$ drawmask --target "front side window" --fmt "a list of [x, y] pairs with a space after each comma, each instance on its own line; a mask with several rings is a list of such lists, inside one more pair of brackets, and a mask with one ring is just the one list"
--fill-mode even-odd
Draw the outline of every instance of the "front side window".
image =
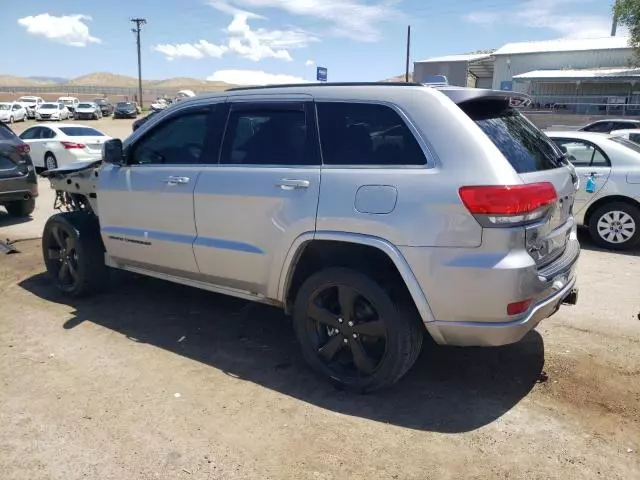
[[600, 149], [594, 145], [585, 141], [574, 139], [554, 139], [555, 142], [566, 155], [568, 160], [576, 167], [603, 166], [608, 166], [609, 162], [608, 159]]
[[46, 127], [42, 127], [39, 138], [44, 139], [50, 139], [55, 137], [56, 133], [51, 129]]
[[382, 165], [386, 166], [417, 165], [426, 165], [426, 158], [413, 134], [398, 113], [388, 106], [383, 105], [360, 103], [322, 102], [317, 104], [317, 108], [323, 163], [329, 165]]
[[128, 159], [129, 164], [139, 165], [156, 164], [154, 165], [177, 164], [187, 165], [200, 163], [205, 144], [205, 140], [207, 132], [207, 125], [208, 111], [201, 111], [197, 112], [187, 113], [180, 116], [167, 119], [147, 134], [134, 145], [131, 154]]
[[289, 108], [275, 106], [271, 107], [261, 107], [257, 105], [254, 109], [247, 105], [243, 105], [230, 111], [221, 154], [221, 163], [226, 164], [261, 165], [311, 165], [316, 164], [316, 156], [311, 154], [309, 147], [308, 130], [305, 112], [302, 105], [293, 105]]
[[[594, 132], [607, 133], [611, 132], [614, 128], [612, 122], [598, 122], [584, 128], [583, 130], [585, 131]], [[625, 127], [620, 127], [623, 128], [627, 128]]]

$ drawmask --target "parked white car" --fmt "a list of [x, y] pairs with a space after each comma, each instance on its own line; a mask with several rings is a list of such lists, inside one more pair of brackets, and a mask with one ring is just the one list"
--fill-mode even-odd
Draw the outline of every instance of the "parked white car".
[[620, 136], [580, 131], [556, 131], [546, 133], [560, 148], [575, 167], [580, 179], [580, 188], [576, 195], [574, 205], [574, 216], [577, 223], [587, 226], [594, 242], [603, 247], [620, 250], [632, 248], [640, 243], [640, 145]]
[[74, 112], [80, 102], [78, 98], [74, 97], [69, 97], [63, 96], [65, 97], [59, 97], [57, 101], [59, 103], [60, 103], [64, 104], [71, 113], [73, 115]]
[[102, 118], [102, 112], [100, 107], [96, 103], [92, 102], [83, 102], [78, 104], [75, 110], [74, 115], [74, 119], [78, 120], [89, 119], [97, 120]]
[[73, 123], [75, 124], [45, 124], [32, 126], [18, 136], [30, 146], [30, 154], [35, 168], [39, 170], [48, 170], [80, 161], [89, 161], [102, 159], [102, 144], [111, 138], [91, 127]]
[[611, 132], [611, 136], [621, 137], [625, 138], [634, 142], [640, 144], [640, 127], [635, 129], [627, 129], [615, 130]]
[[37, 121], [48, 120], [58, 120], [56, 121], [66, 120], [71, 117], [71, 113], [65, 105], [61, 103], [44, 103], [37, 109], [35, 117]]
[[33, 96], [22, 96], [16, 101], [21, 105], [26, 108], [28, 118], [33, 119], [35, 118], [36, 111], [39, 107], [41, 105], [46, 102], [41, 97]]
[[25, 121], [27, 118], [27, 109], [19, 103], [15, 102], [0, 102], [0, 121], [9, 123], [13, 123], [15, 121]]

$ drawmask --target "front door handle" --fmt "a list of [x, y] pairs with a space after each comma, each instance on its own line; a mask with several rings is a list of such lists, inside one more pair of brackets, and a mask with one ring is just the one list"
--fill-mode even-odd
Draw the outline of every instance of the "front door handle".
[[293, 179], [282, 179], [275, 185], [284, 190], [305, 189], [309, 187], [311, 183], [307, 180]]
[[174, 176], [169, 176], [162, 181], [170, 185], [183, 184], [187, 184], [190, 182], [190, 178], [188, 177]]

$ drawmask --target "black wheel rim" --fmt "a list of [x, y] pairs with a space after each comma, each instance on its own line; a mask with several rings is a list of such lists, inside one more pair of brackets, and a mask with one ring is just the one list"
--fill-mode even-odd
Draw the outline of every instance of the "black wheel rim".
[[307, 333], [318, 358], [333, 377], [344, 381], [363, 380], [373, 375], [383, 362], [387, 351], [387, 330], [384, 320], [379, 314], [374, 302], [351, 286], [336, 284], [324, 286], [313, 294], [307, 308]]
[[47, 267], [49, 271], [57, 280], [60, 285], [66, 288], [72, 288], [77, 285], [79, 277], [78, 272], [78, 260], [77, 243], [75, 238], [70, 231], [59, 225], [54, 225], [50, 233], [48, 240], [46, 253], [47, 257]]

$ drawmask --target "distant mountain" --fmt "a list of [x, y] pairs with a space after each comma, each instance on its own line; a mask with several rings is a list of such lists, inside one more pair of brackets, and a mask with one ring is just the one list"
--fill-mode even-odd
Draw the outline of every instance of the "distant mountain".
[[63, 84], [68, 83], [69, 79], [61, 77], [36, 76], [31, 76], [29, 77], [25, 77], [28, 79], [33, 80], [37, 82], [48, 83]]

